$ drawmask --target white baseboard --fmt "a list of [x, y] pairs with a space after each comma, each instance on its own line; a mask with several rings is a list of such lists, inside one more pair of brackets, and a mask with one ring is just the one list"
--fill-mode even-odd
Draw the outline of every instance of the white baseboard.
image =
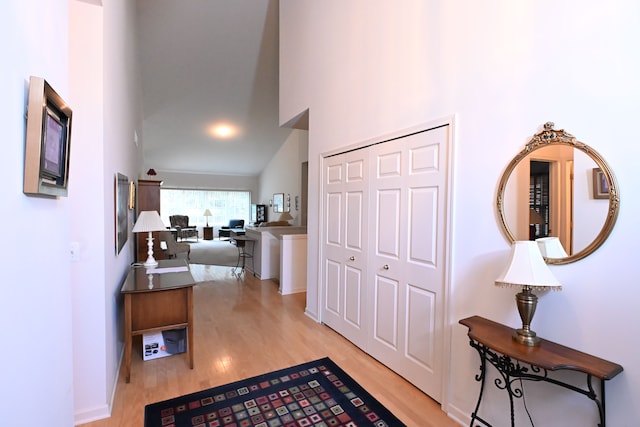
[[107, 404], [101, 406], [79, 412], [75, 412], [74, 417], [74, 425], [79, 425], [111, 417], [111, 405], [105, 405]]
[[469, 426], [471, 421], [471, 417], [468, 413], [461, 410], [453, 405], [449, 404], [446, 411], [449, 418], [460, 424], [462, 426]]
[[116, 392], [120, 369], [124, 353], [124, 345], [118, 363], [118, 368], [115, 373], [113, 380], [112, 394], [111, 395], [108, 403], [93, 408], [74, 412], [74, 425], [79, 425], [111, 417], [112, 410]]

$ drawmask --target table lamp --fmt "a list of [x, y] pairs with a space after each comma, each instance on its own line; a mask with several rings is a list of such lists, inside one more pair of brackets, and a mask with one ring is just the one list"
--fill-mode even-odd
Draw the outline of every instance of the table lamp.
[[278, 221], [287, 221], [287, 222], [294, 219], [290, 213], [288, 212], [283, 212], [279, 217]]
[[206, 218], [206, 227], [210, 227], [208, 225], [208, 217], [211, 216], [212, 216], [212, 214], [209, 209], [206, 209], [203, 214]]
[[519, 286], [523, 288], [516, 296], [516, 303], [522, 322], [522, 328], [514, 331], [513, 340], [527, 346], [538, 346], [541, 340], [530, 327], [531, 322], [535, 312], [538, 298], [532, 291], [549, 289], [556, 290], [561, 290], [561, 285], [553, 275], [545, 262], [535, 241], [515, 241], [513, 244], [509, 263], [506, 269], [495, 281], [496, 286]]
[[539, 238], [535, 240], [543, 257], [546, 258], [564, 258], [569, 256], [564, 249], [558, 237], [545, 237], [543, 238]]
[[166, 227], [157, 211], [141, 211], [132, 231], [135, 233], [144, 232], [148, 232], [147, 243], [148, 241], [148, 257], [144, 265], [146, 267], [154, 267], [158, 265], [158, 263], [153, 256], [153, 240], [152, 231], [161, 231], [166, 230]]

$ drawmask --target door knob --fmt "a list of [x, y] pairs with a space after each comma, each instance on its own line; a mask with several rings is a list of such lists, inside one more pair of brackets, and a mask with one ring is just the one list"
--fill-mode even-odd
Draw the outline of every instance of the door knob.
[[353, 257], [352, 255], [349, 259], [350, 261], [354, 261], [355, 259], [354, 255]]
[[389, 266], [385, 264], [383, 267], [384, 270], [389, 270]]

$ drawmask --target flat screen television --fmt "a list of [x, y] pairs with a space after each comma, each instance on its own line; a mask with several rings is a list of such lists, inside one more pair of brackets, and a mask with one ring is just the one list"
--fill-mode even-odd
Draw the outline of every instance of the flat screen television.
[[37, 195], [53, 197], [60, 196], [67, 196], [68, 188], [70, 143], [71, 137], [72, 111], [64, 101], [43, 78], [32, 76], [29, 81], [29, 92], [27, 110], [26, 137], [25, 142], [25, 161], [23, 193], [30, 195]]

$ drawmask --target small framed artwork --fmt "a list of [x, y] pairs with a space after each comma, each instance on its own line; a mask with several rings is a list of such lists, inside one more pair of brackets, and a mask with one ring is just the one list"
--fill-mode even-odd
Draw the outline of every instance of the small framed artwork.
[[72, 112], [68, 105], [43, 78], [31, 76], [29, 82], [29, 92], [27, 109], [23, 192], [28, 195], [36, 195], [50, 197], [64, 197], [68, 196], [69, 159], [71, 136]]
[[128, 177], [120, 173], [116, 173], [115, 182], [115, 239], [116, 243], [115, 247], [116, 251], [116, 255], [119, 254], [127, 240], [128, 232], [128, 207], [130, 194], [129, 191], [129, 181]]
[[608, 183], [606, 177], [600, 168], [593, 168], [592, 175], [593, 173], [593, 199], [609, 199], [609, 188]]
[[136, 189], [134, 181], [130, 181], [129, 186], [129, 197], [128, 206], [129, 210], [133, 210], [135, 207], [135, 193]]
[[275, 193], [273, 196], [273, 212], [276, 213], [283, 213], [284, 211], [284, 193]]

